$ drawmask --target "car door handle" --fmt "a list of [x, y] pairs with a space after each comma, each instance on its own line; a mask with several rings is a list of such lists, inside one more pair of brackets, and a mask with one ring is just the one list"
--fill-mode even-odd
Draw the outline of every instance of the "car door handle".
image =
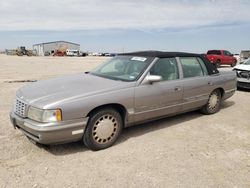
[[174, 89], [176, 92], [181, 91], [181, 87], [175, 87]]

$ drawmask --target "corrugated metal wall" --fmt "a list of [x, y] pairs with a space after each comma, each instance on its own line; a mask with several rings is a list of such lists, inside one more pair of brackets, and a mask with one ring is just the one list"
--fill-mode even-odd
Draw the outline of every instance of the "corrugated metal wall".
[[33, 45], [33, 49], [36, 50], [39, 56], [43, 56], [45, 52], [49, 52], [51, 54], [55, 52], [56, 50], [61, 49], [62, 49], [79, 50], [80, 52], [80, 45], [72, 44], [73, 43], [62, 42], [58, 41], [60, 42], [54, 42], [41, 44]]

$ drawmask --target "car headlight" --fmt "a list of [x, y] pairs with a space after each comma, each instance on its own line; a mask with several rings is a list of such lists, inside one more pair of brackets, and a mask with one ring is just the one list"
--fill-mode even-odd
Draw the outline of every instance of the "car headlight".
[[62, 120], [62, 114], [61, 109], [51, 110], [44, 110], [40, 109], [30, 106], [28, 112], [28, 118], [29, 118], [36, 121], [41, 122], [57, 122]]

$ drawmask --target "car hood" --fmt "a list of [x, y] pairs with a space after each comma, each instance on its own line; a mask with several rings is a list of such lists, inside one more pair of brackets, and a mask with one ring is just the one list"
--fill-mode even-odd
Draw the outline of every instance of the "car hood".
[[250, 71], [250, 65], [241, 64], [236, 66], [235, 65], [234, 69], [237, 69]]
[[73, 100], [77, 98], [90, 96], [97, 95], [104, 92], [108, 92], [114, 90], [125, 88], [132, 86], [134, 83], [108, 79], [85, 73], [86, 74], [81, 74], [61, 77], [57, 78], [40, 81], [26, 85], [21, 88], [17, 91], [17, 97], [29, 104], [35, 106], [39, 108], [47, 108], [53, 104], [59, 104], [62, 102]]

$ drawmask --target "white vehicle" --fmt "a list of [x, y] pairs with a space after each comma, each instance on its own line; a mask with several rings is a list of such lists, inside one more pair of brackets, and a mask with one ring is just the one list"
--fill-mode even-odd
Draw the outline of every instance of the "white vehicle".
[[250, 58], [248, 59], [243, 63], [236, 66], [235, 66], [233, 70], [236, 71], [237, 75], [237, 84], [238, 88], [241, 88], [250, 89]]
[[69, 56], [78, 56], [79, 55], [79, 51], [77, 50], [71, 50], [67, 49], [66, 51], [66, 55]]
[[242, 63], [249, 58], [250, 58], [250, 50], [242, 50], [240, 54], [240, 58], [239, 62]]
[[99, 56], [99, 53], [95, 52], [94, 52], [90, 55], [95, 56]]
[[237, 54], [232, 55], [237, 59], [237, 63], [241, 62], [240, 61], [240, 56], [241, 55]]

